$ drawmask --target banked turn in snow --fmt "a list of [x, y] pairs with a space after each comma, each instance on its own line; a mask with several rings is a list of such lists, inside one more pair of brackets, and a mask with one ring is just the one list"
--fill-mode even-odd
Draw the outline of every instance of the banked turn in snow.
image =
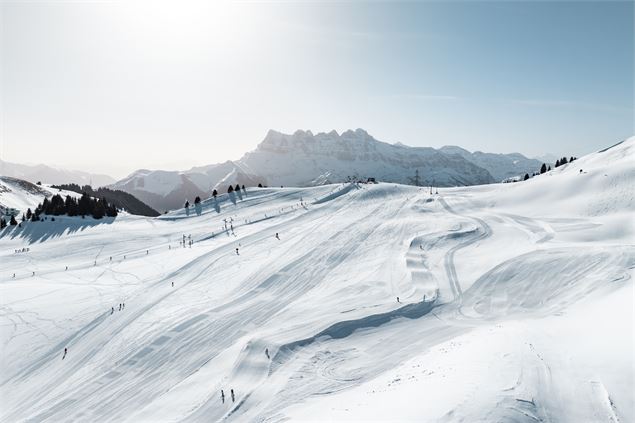
[[[427, 189], [390, 184], [329, 186], [303, 189], [258, 189], [204, 201], [198, 209], [176, 211], [156, 219], [127, 216], [104, 222], [64, 218], [6, 229], [0, 237], [0, 269], [2, 366], [0, 388], [2, 421], [267, 421], [314, 419], [453, 421], [633, 421], [633, 225], [633, 139], [522, 183], [439, 190], [438, 196]], [[191, 248], [178, 246], [183, 234], [195, 240]], [[232, 220], [235, 236], [224, 230], [223, 219]], [[30, 252], [14, 253], [25, 246]]]

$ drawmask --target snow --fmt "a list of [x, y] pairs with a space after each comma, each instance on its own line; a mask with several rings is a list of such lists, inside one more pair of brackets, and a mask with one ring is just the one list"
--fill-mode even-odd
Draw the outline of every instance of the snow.
[[[65, 218], [7, 228], [0, 235], [0, 276], [2, 365], [0, 375], [1, 421], [128, 421], [132, 422], [329, 420], [452, 421], [633, 421], [633, 274], [635, 251], [632, 219], [635, 137], [615, 146], [523, 182], [440, 189], [438, 195], [417, 187], [394, 184], [342, 184], [308, 188], [257, 188], [205, 200], [198, 206], [153, 218], [125, 215], [109, 220]], [[178, 246], [183, 234], [193, 236], [192, 248]], [[231, 219], [235, 235], [224, 231], [223, 219]], [[236, 403], [228, 394], [234, 388]], [[25, 246], [30, 252], [14, 253]]]
[[18, 179], [4, 176], [0, 176], [0, 205], [3, 209], [10, 208], [16, 209], [20, 211], [20, 215], [26, 212], [28, 208], [35, 209], [45, 198], [49, 198], [56, 194], [60, 195], [64, 198], [68, 195], [74, 198], [78, 198], [82, 195], [72, 191], [62, 190], [53, 188], [48, 184], [38, 185]]

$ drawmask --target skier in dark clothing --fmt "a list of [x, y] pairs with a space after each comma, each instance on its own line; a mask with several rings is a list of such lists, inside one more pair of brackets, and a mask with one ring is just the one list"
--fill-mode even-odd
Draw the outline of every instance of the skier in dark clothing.
[[174, 282], [172, 282], [172, 287], [174, 287]]
[[111, 316], [114, 312], [114, 307], [111, 307]]
[[62, 360], [64, 360], [67, 354], [67, 348], [65, 348], [64, 351], [63, 355]]
[[223, 390], [221, 388], [221, 398], [223, 405], [225, 401], [225, 395]]
[[400, 303], [400, 300], [398, 296], [397, 298], [397, 302]]
[[279, 240], [280, 240], [278, 232], [277, 234], [276, 232], [275, 237]]
[[240, 249], [236, 248], [236, 254], [239, 255], [239, 250]]
[[232, 402], [235, 402], [235, 398], [234, 391], [235, 390], [231, 389], [231, 396]]
[[265, 353], [268, 359], [270, 359], [270, 357], [269, 352], [267, 347], [265, 350]]

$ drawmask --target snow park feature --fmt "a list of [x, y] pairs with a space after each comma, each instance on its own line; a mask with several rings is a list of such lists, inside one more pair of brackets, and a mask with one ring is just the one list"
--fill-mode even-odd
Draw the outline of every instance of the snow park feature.
[[[633, 312], [635, 137], [620, 143], [522, 182], [438, 189], [438, 194], [425, 188], [391, 183], [330, 185], [306, 188], [247, 188], [237, 195], [223, 193], [200, 201], [196, 214], [180, 208], [156, 218], [122, 214], [110, 219], [64, 217], [3, 228], [0, 234], [1, 361], [0, 384], [0, 422], [100, 422], [321, 421], [530, 422], [634, 422]], [[33, 200], [16, 185], [0, 202], [9, 208], [31, 204]]]

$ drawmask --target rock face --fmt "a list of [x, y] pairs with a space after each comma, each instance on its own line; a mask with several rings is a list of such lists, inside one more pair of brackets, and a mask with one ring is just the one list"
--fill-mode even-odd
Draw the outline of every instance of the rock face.
[[309, 186], [341, 182], [349, 178], [360, 179], [374, 178], [379, 181], [415, 184], [415, 172], [419, 171], [419, 185], [452, 186], [476, 185], [497, 182], [507, 177], [532, 172], [539, 168], [539, 162], [517, 154], [472, 153], [458, 147], [445, 147], [439, 150], [427, 147], [411, 147], [400, 144], [389, 144], [377, 140], [361, 128], [339, 134], [335, 131], [314, 134], [310, 131], [299, 130], [292, 134], [284, 134], [271, 129], [255, 150], [247, 153], [239, 160], [193, 168], [186, 171], [162, 171], [138, 170], [126, 178], [113, 184], [114, 188], [127, 191], [159, 211], [174, 209], [182, 206], [186, 200], [192, 201], [197, 196], [207, 198], [214, 189], [224, 193], [230, 184], [252, 186], [259, 184], [275, 186]]

